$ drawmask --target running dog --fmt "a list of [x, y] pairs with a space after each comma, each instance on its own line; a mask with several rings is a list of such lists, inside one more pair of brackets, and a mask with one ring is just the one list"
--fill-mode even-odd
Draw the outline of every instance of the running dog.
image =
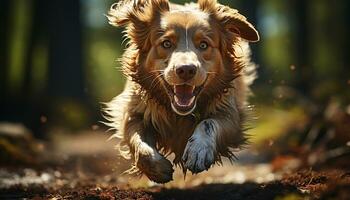
[[[193, 173], [198, 173], [208, 169], [217, 162], [221, 162], [221, 157], [226, 157], [233, 161], [235, 153], [246, 141], [244, 127], [248, 105], [246, 99], [250, 93], [249, 86], [255, 78], [255, 66], [250, 60], [250, 50], [247, 42], [257, 42], [259, 38], [258, 32], [248, 20], [236, 10], [224, 5], [220, 4], [215, 0], [199, 0], [195, 3], [180, 5], [170, 3], [166, 0], [123, 0], [112, 5], [107, 16], [110, 24], [117, 27], [125, 27], [125, 34], [128, 39], [127, 48], [121, 59], [122, 69], [127, 79], [124, 91], [110, 102], [105, 109], [109, 125], [116, 129], [116, 134], [120, 139], [120, 151], [122, 155], [134, 161], [133, 171], [141, 172], [154, 182], [165, 183], [172, 180], [173, 165], [181, 166], [185, 174], [188, 169]], [[167, 159], [170, 154], [174, 155], [172, 162]]]

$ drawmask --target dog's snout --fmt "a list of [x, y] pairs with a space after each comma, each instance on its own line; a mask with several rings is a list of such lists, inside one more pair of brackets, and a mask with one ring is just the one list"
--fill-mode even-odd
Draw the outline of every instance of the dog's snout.
[[188, 64], [190, 65], [182, 65], [176, 68], [176, 72], [177, 76], [185, 81], [192, 79], [196, 74], [197, 70], [196, 66], [192, 64]]

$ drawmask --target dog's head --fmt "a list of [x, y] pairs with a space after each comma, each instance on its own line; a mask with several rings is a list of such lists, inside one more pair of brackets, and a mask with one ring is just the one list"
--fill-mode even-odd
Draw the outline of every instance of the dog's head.
[[238, 11], [222, 5], [213, 0], [198, 0], [197, 4], [191, 4], [184, 6], [169, 4], [168, 0], [124, 0], [112, 6], [108, 18], [111, 24], [117, 26], [126, 26], [126, 32], [133, 50], [137, 54], [133, 58], [137, 60], [128, 65], [129, 71], [133, 72], [133, 77], [147, 90], [153, 90], [166, 95], [155, 95], [159, 98], [168, 98], [172, 108], [178, 115], [188, 115], [196, 108], [197, 100], [201, 98], [210, 98], [221, 93], [239, 73], [241, 67], [234, 63], [235, 55], [234, 45], [241, 39], [249, 41], [259, 41], [259, 35], [252, 25]]

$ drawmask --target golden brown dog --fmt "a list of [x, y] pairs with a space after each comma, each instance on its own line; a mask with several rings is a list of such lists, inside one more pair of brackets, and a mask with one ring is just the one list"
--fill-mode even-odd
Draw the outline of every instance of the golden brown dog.
[[249, 87], [255, 76], [255, 67], [250, 61], [250, 53], [247, 41], [255, 42], [259, 40], [259, 35], [253, 26], [236, 10], [220, 4], [213, 0], [200, 0], [196, 3], [181, 5], [170, 4], [167, 0], [123, 0], [112, 6], [107, 16], [110, 23], [115, 26], [122, 26], [127, 27], [125, 33], [129, 40], [128, 46], [122, 58], [122, 68], [127, 78], [127, 83], [123, 92], [107, 105], [106, 111], [110, 126], [117, 130], [116, 135], [121, 138], [120, 151], [124, 156], [134, 160], [134, 169], [145, 174], [150, 179], [159, 183], [164, 183], [172, 180], [173, 165], [166, 157], [173, 152], [175, 157], [173, 163], [181, 166], [185, 174], [187, 169], [194, 173], [198, 173], [209, 168], [215, 163], [221, 161], [221, 156], [228, 157], [231, 161], [234, 157], [233, 152], [245, 143], [246, 138], [242, 127], [245, 121], [246, 97], [249, 92]]

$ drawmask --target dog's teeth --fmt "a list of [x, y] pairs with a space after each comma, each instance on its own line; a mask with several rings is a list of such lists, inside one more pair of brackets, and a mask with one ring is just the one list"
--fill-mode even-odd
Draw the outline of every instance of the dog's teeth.
[[191, 105], [195, 100], [195, 96], [193, 96], [190, 101], [189, 105]]
[[179, 104], [179, 100], [177, 96], [175, 94], [174, 99], [177, 104]]
[[192, 94], [194, 92], [195, 88], [195, 86], [192, 86]]

